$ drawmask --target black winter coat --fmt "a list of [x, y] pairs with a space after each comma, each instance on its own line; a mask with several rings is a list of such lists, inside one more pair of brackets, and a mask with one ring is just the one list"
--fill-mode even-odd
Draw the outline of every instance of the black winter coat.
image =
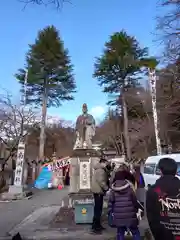
[[146, 198], [146, 204], [147, 216], [150, 228], [155, 240], [180, 240], [180, 181], [177, 177], [173, 176], [161, 176], [152, 187], [148, 190]]

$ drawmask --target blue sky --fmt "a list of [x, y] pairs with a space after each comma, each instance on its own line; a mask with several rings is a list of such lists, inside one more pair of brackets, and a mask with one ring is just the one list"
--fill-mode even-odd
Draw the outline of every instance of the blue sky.
[[0, 75], [1, 77], [0, 86], [11, 91], [19, 99], [19, 86], [13, 75], [17, 70], [24, 65], [25, 54], [28, 49], [28, 44], [33, 43], [36, 37], [38, 31], [48, 25], [55, 25], [59, 31], [61, 36], [65, 43], [65, 47], [69, 49], [70, 55], [74, 66], [74, 70], [78, 91], [75, 95], [75, 100], [68, 103], [64, 103], [63, 106], [57, 109], [49, 109], [48, 113], [53, 115], [62, 117], [69, 120], [74, 120], [81, 111], [81, 106], [84, 102], [88, 104], [89, 111], [95, 115], [95, 117], [100, 118], [106, 108], [107, 96], [101, 92], [96, 80], [92, 78], [94, 59], [101, 54], [105, 42], [113, 32], [124, 29], [130, 34], [135, 35], [140, 42], [142, 46], [149, 47], [151, 55], [156, 55], [158, 51], [157, 43], [152, 40], [156, 39], [154, 35], [156, 23], [155, 19], [157, 12], [156, 0], [92, 0], [71, 0], [72, 4], [65, 4], [61, 11], [57, 11], [51, 7], [46, 8], [42, 6], [30, 5], [23, 11], [23, 3], [18, 3], [18, 0], [1, 0], [0, 7], [0, 27], [1, 31], [0, 46], [0, 51], [1, 55], [0, 62]]

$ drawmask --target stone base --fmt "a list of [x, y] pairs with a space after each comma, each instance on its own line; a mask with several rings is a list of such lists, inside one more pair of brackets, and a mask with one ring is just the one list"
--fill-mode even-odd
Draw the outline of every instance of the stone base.
[[[108, 240], [114, 240], [115, 238], [116, 233], [116, 229], [111, 228], [108, 226], [107, 219], [107, 210], [103, 210], [102, 219], [102, 225], [106, 228], [106, 232], [105, 230], [102, 235], [97, 235], [91, 234], [91, 224], [76, 224], [75, 219], [74, 209], [72, 208], [62, 207], [51, 222], [51, 228], [56, 229], [58, 229], [59, 233], [59, 238], [56, 239], [65, 239], [62, 237], [67, 233], [69, 236], [68, 235], [66, 239], [73, 239], [77, 240], [82, 239], [86, 239], [90, 240], [96, 239], [101, 240], [99, 239]], [[61, 231], [64, 230], [67, 232], [63, 232], [63, 236], [61, 236]], [[48, 238], [51, 239], [53, 238]]]
[[69, 197], [73, 198], [74, 199], [81, 199], [84, 198], [82, 199], [87, 198], [93, 198], [93, 195], [91, 191], [89, 190], [90, 191], [81, 190], [79, 191], [77, 192], [79, 193], [69, 193]]
[[22, 194], [24, 192], [24, 188], [25, 187], [21, 186], [10, 185], [9, 188], [9, 193], [16, 195], [17, 194]]
[[32, 196], [32, 192], [26, 189], [22, 186], [20, 186], [10, 185], [9, 187], [9, 191], [4, 193], [2, 193], [1, 198], [3, 200], [18, 200], [28, 197]]
[[[97, 151], [96, 151], [93, 149], [76, 149], [73, 151], [73, 155], [71, 157], [70, 177], [70, 188], [69, 192], [72, 193], [79, 193], [80, 189], [82, 186], [82, 180], [80, 185], [80, 175], [81, 175], [80, 171], [80, 167], [81, 163], [89, 161], [89, 159], [91, 159], [90, 164], [90, 184], [88, 184], [86, 185], [87, 189], [91, 189], [91, 180], [93, 175], [94, 167], [99, 161], [100, 156], [99, 158]], [[88, 177], [88, 182], [89, 180], [89, 175]], [[89, 166], [88, 167], [89, 169]], [[88, 171], [89, 173], [89, 170]], [[85, 190], [86, 192], [86, 189]]]

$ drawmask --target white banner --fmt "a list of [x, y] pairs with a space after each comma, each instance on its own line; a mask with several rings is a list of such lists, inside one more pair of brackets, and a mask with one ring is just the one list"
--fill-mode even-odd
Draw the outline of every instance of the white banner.
[[91, 185], [90, 187], [90, 164], [91, 160], [90, 158], [88, 162], [80, 162], [80, 189], [90, 189]]
[[68, 156], [67, 158], [56, 160], [48, 165], [48, 169], [52, 171], [56, 171], [57, 170], [65, 167], [71, 164], [70, 163], [71, 160]]

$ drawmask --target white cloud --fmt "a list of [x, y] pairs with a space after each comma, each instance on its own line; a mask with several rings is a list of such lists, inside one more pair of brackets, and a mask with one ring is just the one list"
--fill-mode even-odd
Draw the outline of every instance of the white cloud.
[[94, 106], [96, 107], [92, 107], [90, 111], [90, 114], [92, 114], [94, 118], [99, 118], [103, 117], [103, 116], [106, 112], [106, 107], [100, 106]]

